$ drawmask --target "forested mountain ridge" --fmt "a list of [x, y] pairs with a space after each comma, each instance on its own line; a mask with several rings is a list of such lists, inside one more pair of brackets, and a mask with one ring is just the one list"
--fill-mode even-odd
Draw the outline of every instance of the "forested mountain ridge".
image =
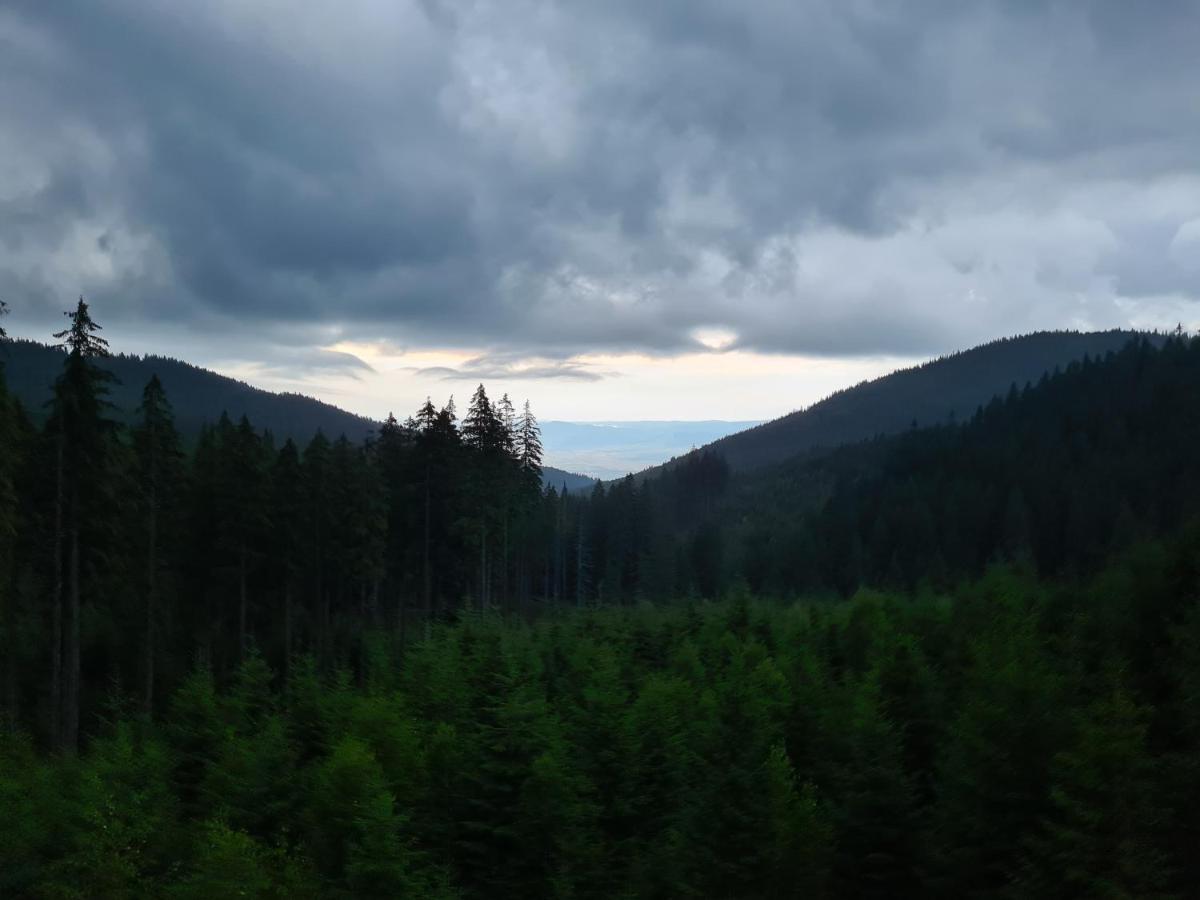
[[0, 896], [309, 898], [653, 898], [1179, 897], [1194, 894], [1200, 826], [1200, 517], [1200, 339], [1139, 340], [994, 399], [964, 422], [917, 428], [738, 474], [714, 451], [691, 454], [656, 479], [627, 479], [578, 498], [541, 486], [537, 419], [478, 387], [464, 411], [429, 404], [358, 443], [317, 433], [300, 447], [223, 415], [185, 453], [162, 382], [150, 378], [130, 426], [109, 418], [105, 343], [80, 300], [45, 421], [33, 422], [0, 384]]
[[[269, 391], [180, 360], [154, 355], [113, 354], [98, 363], [115, 376], [108, 398], [116, 418], [125, 424], [134, 422], [141, 399], [142, 388], [153, 375], [158, 377], [175, 408], [176, 427], [186, 441], [193, 442], [204, 426], [214, 425], [224, 412], [233, 422], [245, 416], [259, 429], [270, 432], [280, 441], [306, 442], [319, 430], [332, 440], [343, 435], [357, 443], [378, 430], [380, 423], [300, 393]], [[52, 385], [63, 365], [63, 349], [31, 340], [13, 340], [0, 345], [0, 364], [4, 369], [9, 390], [35, 419], [41, 419], [52, 394]], [[590, 490], [595, 479], [546, 465], [543, 472], [546, 484], [571, 491]]]
[[914, 428], [738, 474], [714, 448], [688, 454], [655, 478], [628, 477], [568, 503], [568, 542], [580, 541], [580, 565], [568, 572], [568, 590], [579, 590], [584, 598], [698, 596], [718, 596], [739, 582], [765, 595], [849, 594], [863, 584], [913, 590], [920, 583], [948, 586], [958, 579], [977, 576], [996, 559], [1024, 559], [1045, 577], [1089, 571], [1137, 538], [1170, 533], [1200, 502], [1200, 405], [1200, 338], [1136, 338], [1099, 358], [1086, 357], [1021, 389], [1012, 388], [958, 423]]
[[[142, 388], [153, 375], [158, 377], [175, 408], [176, 426], [185, 439], [194, 439], [203, 426], [215, 424], [223, 412], [235, 421], [245, 416], [263, 430], [271, 431], [280, 440], [306, 441], [319, 429], [332, 439], [344, 434], [357, 443], [378, 427], [378, 423], [307, 396], [293, 393], [278, 393], [256, 388], [246, 383], [176, 359], [153, 355], [113, 354], [98, 363], [115, 376], [108, 396], [118, 420], [131, 423], [141, 402]], [[51, 398], [54, 381], [62, 367], [65, 354], [61, 348], [33, 341], [13, 340], [0, 349], [9, 390], [36, 417], [40, 418]]]
[[[1095, 357], [1121, 348], [1139, 332], [1114, 330], [1103, 332], [1045, 331], [996, 340], [844, 389], [808, 407], [710, 443], [698, 450], [719, 453], [735, 472], [783, 461], [813, 448], [829, 448], [907, 429], [914, 423], [930, 426], [967, 418], [979, 407], [1014, 384], [1020, 387], [1087, 355]], [[652, 477], [664, 467], [658, 466], [638, 474]]]

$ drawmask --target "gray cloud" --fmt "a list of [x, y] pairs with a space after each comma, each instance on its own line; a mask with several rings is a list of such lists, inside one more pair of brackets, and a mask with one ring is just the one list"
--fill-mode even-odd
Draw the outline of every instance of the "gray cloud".
[[468, 360], [458, 367], [438, 366], [414, 368], [409, 369], [415, 374], [445, 381], [467, 381], [472, 382], [493, 379], [509, 381], [551, 379], [586, 382], [595, 382], [617, 374], [573, 360], [546, 360], [482, 356]]
[[[226, 335], [240, 330], [287, 348], [351, 339], [490, 348], [489, 356], [445, 377], [597, 377], [569, 359], [585, 351], [681, 352], [698, 348], [698, 329], [727, 329], [740, 349], [834, 355], [932, 353], [1026, 328], [1150, 324], [1200, 300], [1200, 177], [1197, 173], [1200, 7], [1188, 2], [1013, 3], [671, 0], [667, 2], [354, 2], [335, 6], [286, 3], [23, 2], [0, 11], [0, 292], [26, 327], [56, 320], [59, 308], [82, 291], [116, 328]], [[564, 360], [514, 367], [516, 355]]]

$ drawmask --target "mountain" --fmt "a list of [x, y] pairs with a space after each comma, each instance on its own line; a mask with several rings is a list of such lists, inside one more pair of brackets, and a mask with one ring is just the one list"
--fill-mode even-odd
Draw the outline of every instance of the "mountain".
[[[782, 461], [814, 448], [831, 447], [904, 430], [914, 425], [933, 425], [971, 417], [978, 407], [1016, 384], [1018, 388], [1085, 356], [1098, 357], [1121, 348], [1140, 333], [1122, 330], [1084, 333], [1069, 331], [1041, 332], [993, 341], [839, 391], [809, 407], [715, 441], [702, 448], [722, 455], [733, 471], [753, 469]], [[653, 475], [662, 467], [657, 467], [642, 474]]]
[[580, 422], [545, 420], [541, 422], [543, 444], [549, 458], [576, 471], [584, 471], [603, 479], [618, 478], [628, 472], [640, 470], [760, 423], [755, 421], [693, 420], [637, 420]]
[[[246, 383], [176, 359], [151, 355], [144, 356], [117, 354], [101, 363], [118, 379], [109, 392], [115, 417], [124, 422], [134, 421], [144, 385], [157, 373], [174, 408], [177, 426], [186, 439], [193, 439], [205, 424], [215, 423], [224, 411], [235, 421], [244, 415], [259, 429], [270, 431], [279, 441], [290, 438], [302, 446], [319, 430], [331, 437], [343, 435], [359, 442], [379, 427], [377, 422], [307, 396], [291, 392], [278, 393], [256, 388]], [[40, 418], [51, 395], [52, 384], [61, 370], [63, 355], [59, 348], [28, 340], [13, 340], [0, 347], [0, 357], [9, 389], [35, 418]], [[545, 467], [544, 482], [561, 490], [564, 484], [569, 492], [590, 490], [596, 479], [552, 467]]]
[[1200, 439], [1200, 415], [1193, 400], [1200, 388], [1200, 340], [1129, 341], [1121, 350], [1070, 363], [1059, 373], [990, 401], [961, 424], [912, 429], [737, 476], [721, 507], [720, 520], [738, 524], [728, 532], [726, 546], [751, 588], [766, 592], [829, 588], [849, 592], [861, 584], [911, 588], [924, 581], [943, 585], [948, 578], [978, 576], [996, 560], [1021, 561], [1048, 577], [1092, 571], [1139, 539], [1172, 534], [1195, 513], [1200, 496], [1200, 464], [1194, 450]]
[[571, 514], [578, 530], [566, 540], [581, 542], [583, 596], [628, 596], [662, 599], [690, 595], [717, 597], [742, 584], [754, 595], [774, 597], [849, 595], [861, 587], [912, 589], [925, 585], [941, 589], [978, 576], [998, 560], [1014, 562], [1050, 579], [1091, 573], [1138, 541], [1173, 535], [1200, 507], [1200, 406], [1200, 338], [1145, 337], [1129, 341], [1120, 349], [1073, 362], [1021, 389], [1010, 389], [954, 423], [934, 423], [792, 457], [782, 462], [734, 472], [715, 448], [686, 455], [655, 478], [622, 480], [606, 486]]
[[590, 492], [598, 480], [594, 477], [567, 471], [549, 466], [544, 466], [542, 483], [547, 487], [553, 487], [561, 493], [563, 492], [575, 494]]

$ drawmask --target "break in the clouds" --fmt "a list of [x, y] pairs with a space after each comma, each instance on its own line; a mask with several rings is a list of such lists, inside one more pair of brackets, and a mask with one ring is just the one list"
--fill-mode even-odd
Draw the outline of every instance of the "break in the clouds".
[[848, 356], [929, 354], [1032, 328], [1197, 323], [1200, 295], [1200, 3], [885, 1], [881, 0], [584, 2], [389, 0], [339, 3], [10, 0], [0, 12], [0, 294], [14, 309], [14, 322], [47, 323], [79, 292], [90, 295], [107, 324], [275, 346], [298, 367], [355, 362], [311, 355], [312, 348], [383, 338], [407, 346], [476, 348], [473, 361], [426, 377], [597, 377], [576, 359], [589, 354], [727, 352]]

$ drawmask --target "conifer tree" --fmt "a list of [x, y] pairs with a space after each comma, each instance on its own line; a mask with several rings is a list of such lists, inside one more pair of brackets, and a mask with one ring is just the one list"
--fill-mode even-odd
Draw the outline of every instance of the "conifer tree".
[[[8, 715], [15, 722], [17, 713], [16, 682], [16, 599], [13, 581], [14, 553], [18, 535], [18, 509], [15, 480], [22, 453], [18, 404], [8, 393], [4, 376], [3, 362], [0, 358], [0, 652], [5, 656], [5, 662], [0, 670], [0, 716]], [[0, 322], [7, 311], [6, 305], [0, 300]], [[0, 343], [8, 339], [4, 329], [0, 325]]]
[[510, 456], [514, 455], [515, 447], [516, 417], [513, 405], [506, 392], [498, 402], [493, 410], [498, 440], [502, 450]]
[[416, 418], [417, 428], [416, 446], [421, 482], [422, 519], [421, 523], [422, 545], [421, 567], [422, 577], [422, 604], [427, 628], [433, 616], [431, 539], [432, 535], [433, 492], [433, 470], [435, 462], [436, 439], [439, 416], [428, 396], [425, 403], [419, 410]]
[[[81, 296], [75, 309], [65, 313], [72, 325], [54, 335], [66, 352], [63, 370], [55, 384], [49, 428], [56, 438], [57, 484], [55, 550], [55, 644], [61, 640], [62, 654], [53, 654], [62, 671], [53, 673], [56, 683], [61, 684], [61, 708], [58, 712], [57, 745], [71, 753], [78, 744], [80, 701], [81, 604], [85, 527], [99, 527], [108, 439], [114, 423], [105, 418], [107, 387], [114, 379], [111, 373], [95, 364], [96, 359], [109, 356], [108, 343], [96, 333], [102, 329], [92, 319], [87, 305]], [[63, 606], [62, 553], [64, 543], [67, 560], [65, 610]]]
[[418, 411], [415, 420], [417, 425], [417, 429], [422, 433], [430, 431], [434, 426], [438, 416], [438, 412], [428, 396], [425, 402]]
[[299, 452], [293, 441], [288, 439], [277, 454], [270, 473], [270, 528], [275, 576], [278, 582], [282, 606], [282, 633], [280, 653], [285, 674], [289, 671], [292, 653], [295, 649], [295, 592], [305, 564], [305, 543], [307, 512], [304, 491], [303, 474]]
[[529, 403], [526, 399], [516, 432], [516, 450], [521, 469], [535, 488], [540, 489], [542, 471], [543, 449], [540, 428]]
[[145, 557], [145, 611], [143, 657], [143, 705], [147, 712], [152, 712], [155, 687], [156, 634], [158, 627], [158, 607], [161, 578], [164, 565], [161, 549], [163, 513], [173, 514], [181, 476], [182, 454], [171, 407], [160, 380], [155, 374], [144, 388], [140, 410], [141, 420], [132, 435], [138, 470], [138, 484], [144, 518]]
[[235, 430], [228, 432], [227, 461], [230, 491], [226, 538], [228, 557], [237, 574], [238, 611], [237, 616], [237, 657], [239, 661], [246, 659], [249, 641], [249, 595], [252, 567], [260, 555], [259, 547], [267, 523], [263, 506], [266, 483], [265, 472], [266, 460], [263, 442], [246, 417], [242, 415]]
[[[408, 602], [410, 555], [415, 542], [414, 515], [417, 499], [414, 495], [418, 486], [414, 482], [413, 463], [414, 433], [420, 427], [416, 418], [410, 418], [403, 427], [390, 412], [371, 447], [372, 460], [377, 470], [378, 488], [385, 518], [382, 531], [384, 576], [390, 593], [396, 598], [396, 623], [403, 646]], [[428, 501], [421, 506], [427, 515]]]
[[322, 662], [328, 661], [330, 617], [327, 555], [331, 528], [331, 501], [332, 497], [330, 443], [319, 430], [304, 451], [302, 464], [305, 484], [308, 534], [306, 540], [307, 573], [312, 599], [310, 613], [316, 638], [315, 643]]
[[501, 423], [483, 385], [479, 384], [472, 398], [462, 428], [463, 444], [473, 452], [470, 471], [472, 518], [472, 528], [478, 548], [478, 604], [481, 610], [488, 606], [490, 577], [488, 553], [489, 535], [492, 531], [492, 520], [495, 516], [494, 492], [497, 486], [497, 456], [503, 449], [500, 437]]

